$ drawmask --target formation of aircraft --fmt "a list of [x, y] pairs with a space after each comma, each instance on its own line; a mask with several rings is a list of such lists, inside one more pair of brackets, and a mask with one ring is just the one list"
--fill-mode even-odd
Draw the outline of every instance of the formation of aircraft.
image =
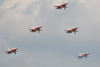
[[41, 33], [39, 32], [43, 30], [39, 29], [43, 27], [41, 26], [34, 28], [28, 30], [32, 30], [29, 32], [34, 32], [39, 31], [37, 32]]
[[8, 54], [16, 53], [15, 54], [15, 56], [17, 51], [15, 50], [18, 50], [18, 48], [14, 48], [10, 50], [8, 47], [8, 51], [3, 51], [6, 52]]
[[53, 6], [57, 8], [55, 9], [60, 9], [64, 8], [65, 9], [68, 7], [66, 5], [69, 3], [66, 3], [62, 4], [58, 6]]
[[69, 27], [68, 30], [64, 30], [67, 31], [68, 34], [74, 32], [76, 35], [76, 32], [79, 32], [77, 31], [78, 27], [74, 28], [71, 29]]
[[[69, 7], [65, 6], [69, 3], [64, 3], [58, 6], [53, 6], [57, 8], [55, 9], [60, 9], [64, 8], [64, 10]], [[15, 51], [19, 49], [17, 48], [11, 49], [11, 51], [8, 47], [8, 51], [3, 51], [7, 53], [8, 54], [12, 54], [13, 52], [16, 56], [16, 52], [18, 51]], [[78, 27], [74, 28], [71, 29], [69, 27], [68, 30], [64, 30], [67, 31], [68, 34], [74, 32], [76, 35], [76, 32], [79, 32], [77, 31]], [[30, 29], [28, 30], [32, 30], [29, 32], [34, 32], [38, 31], [40, 34], [40, 31], [43, 31], [39, 28], [42, 28], [42, 26], [38, 26], [38, 27]], [[84, 57], [87, 59], [87, 58], [90, 53], [83, 53], [82, 56], [80, 52], [79, 55], [80, 56], [76, 56], [80, 59]]]
[[90, 53], [89, 52], [87, 53], [83, 53], [82, 56], [80, 52], [78, 58], [80, 59], [84, 57], [87, 59], [87, 58]]

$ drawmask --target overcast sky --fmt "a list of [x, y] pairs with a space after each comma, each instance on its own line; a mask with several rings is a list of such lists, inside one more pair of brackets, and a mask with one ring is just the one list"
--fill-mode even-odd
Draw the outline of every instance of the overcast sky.
[[[99, 9], [100, 4], [100, 0], [54, 0], [0, 0], [0, 67], [13, 67], [11, 66], [18, 67], [99, 67], [100, 65], [100, 19], [100, 7]], [[40, 29], [44, 30], [39, 33], [31, 33], [28, 29], [33, 27], [37, 27], [38, 26], [44, 26]], [[7, 54], [3, 52], [9, 49], [7, 48], [19, 48], [17, 53], [16, 55], [12, 54], [8, 55]], [[68, 34], [63, 30], [67, 30], [70, 26], [70, 28], [77, 27], [79, 27], [78, 31], [76, 34], [72, 33], [73, 34]], [[87, 60], [85, 58], [81, 59], [78, 59], [77, 57], [79, 52], [82, 53], [86, 52], [90, 52], [90, 54]], [[55, 7], [53, 6], [59, 5], [63, 3], [67, 3], [67, 2], [70, 4], [66, 5], [69, 7], [65, 10], [63, 9], [59, 10], [55, 9]]]

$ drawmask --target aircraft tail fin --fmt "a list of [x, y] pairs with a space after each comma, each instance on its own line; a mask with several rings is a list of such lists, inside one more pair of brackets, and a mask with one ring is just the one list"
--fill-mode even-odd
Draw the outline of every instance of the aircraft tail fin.
[[59, 3], [58, 6], [60, 6]]
[[31, 28], [34, 29], [34, 27]]
[[70, 30], [70, 28], [67, 29]]
[[10, 51], [10, 48], [8, 48], [8, 51]]
[[58, 6], [53, 6], [55, 7], [59, 7], [60, 5], [58, 3]]
[[81, 53], [79, 53], [79, 56], [81, 56]]

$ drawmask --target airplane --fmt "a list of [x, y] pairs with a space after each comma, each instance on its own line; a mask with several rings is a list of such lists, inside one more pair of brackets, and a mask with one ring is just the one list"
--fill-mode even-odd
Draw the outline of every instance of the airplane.
[[53, 6], [58, 8], [55, 9], [60, 9], [64, 8], [65, 9], [69, 7], [65, 6], [69, 3], [65, 3], [63, 4], [62, 4], [58, 6]]
[[76, 32], [79, 32], [75, 29], [78, 29], [78, 27], [74, 28], [71, 29], [69, 27], [68, 30], [64, 30], [67, 31], [68, 34], [74, 32], [76, 35]]
[[33, 32], [31, 33], [38, 31], [40, 34], [40, 30], [41, 31], [43, 30], [39, 29], [43, 27], [41, 26], [34, 28], [28, 30], [32, 30], [29, 32]]
[[10, 50], [8, 47], [8, 51], [3, 51], [5, 52], [9, 55], [10, 54], [15, 53], [15, 56], [17, 51], [15, 50], [18, 50], [18, 48], [14, 48]]
[[87, 53], [83, 53], [82, 56], [80, 52], [79, 55], [80, 56], [76, 56], [80, 59], [84, 57], [86, 57], [86, 60], [88, 56], [86, 56], [90, 54], [88, 51]]

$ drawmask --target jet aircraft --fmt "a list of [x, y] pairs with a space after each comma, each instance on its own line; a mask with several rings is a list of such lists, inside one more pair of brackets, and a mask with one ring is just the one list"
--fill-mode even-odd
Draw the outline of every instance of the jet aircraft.
[[62, 9], [62, 8], [66, 9], [68, 7], [66, 5], [69, 3], [65, 3], [63, 4], [62, 4], [58, 6], [53, 6], [58, 8], [55, 9]]
[[15, 56], [17, 51], [15, 50], [18, 50], [18, 48], [14, 48], [10, 50], [8, 47], [8, 51], [3, 51], [6, 52], [8, 54], [16, 53], [15, 54]]
[[43, 27], [41, 26], [34, 28], [28, 30], [32, 30], [29, 32], [34, 32], [39, 31], [37, 32], [41, 33], [39, 32], [43, 30], [39, 29]]
[[71, 29], [69, 27], [68, 30], [64, 30], [67, 31], [68, 34], [74, 32], [76, 35], [76, 32], [79, 32], [75, 29], [78, 29], [78, 27], [74, 28]]
[[83, 53], [82, 56], [80, 52], [79, 55], [80, 56], [76, 56], [80, 59], [84, 57], [87, 59], [88, 56], [87, 55], [91, 54], [89, 52], [87, 53]]

